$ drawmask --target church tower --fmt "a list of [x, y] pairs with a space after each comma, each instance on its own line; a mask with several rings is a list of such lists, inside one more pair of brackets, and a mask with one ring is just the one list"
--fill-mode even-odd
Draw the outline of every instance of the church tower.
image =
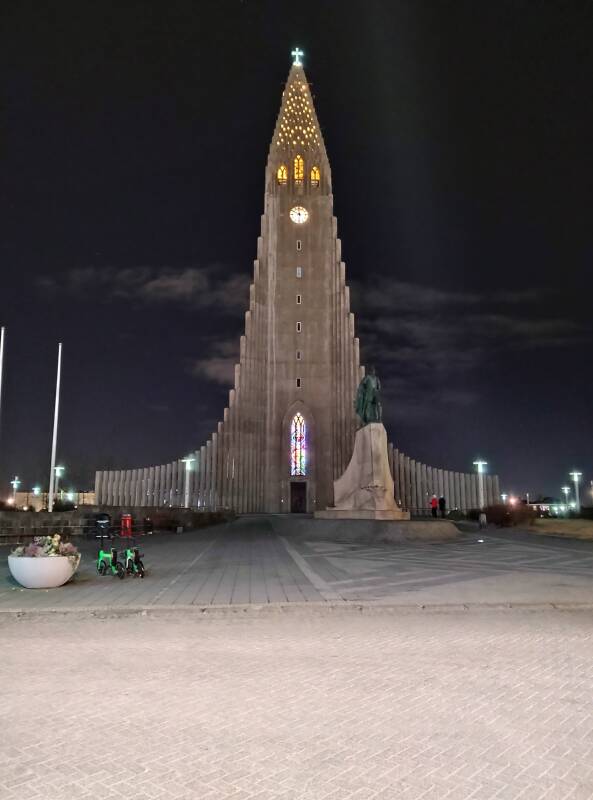
[[[353, 404], [356, 389], [364, 371], [359, 362], [359, 345], [355, 332], [333, 206], [331, 172], [312, 97], [297, 48], [283, 95], [266, 165], [264, 210], [239, 357], [227, 409], [208, 441], [194, 452], [167, 464], [134, 469], [97, 471], [95, 482], [96, 503], [122, 508], [184, 506], [202, 510], [228, 508], [240, 513], [261, 512], [319, 511], [333, 504], [333, 481], [342, 475], [352, 455], [356, 426]], [[478, 507], [477, 475], [434, 468], [412, 459], [389, 444], [388, 455], [397, 504], [416, 513], [425, 513], [431, 494], [445, 495], [449, 507], [465, 510]], [[498, 477], [485, 475], [487, 504], [498, 499]]]
[[[264, 211], [262, 221], [238, 381], [240, 403], [246, 400], [250, 410], [239, 411], [256, 442], [255, 449], [261, 462], [254, 478], [262, 481], [253, 509], [271, 512], [296, 510], [313, 511], [332, 503], [333, 480], [340, 475], [350, 459], [355, 429], [353, 400], [360, 375], [358, 342], [354, 337], [354, 328], [333, 207], [331, 171], [310, 89], [297, 50], [283, 94], [266, 166]], [[236, 460], [246, 455], [236, 452]], [[258, 427], [257, 416], [264, 424]]]

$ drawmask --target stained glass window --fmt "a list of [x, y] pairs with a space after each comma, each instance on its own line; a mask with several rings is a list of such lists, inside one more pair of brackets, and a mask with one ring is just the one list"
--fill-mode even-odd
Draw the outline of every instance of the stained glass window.
[[303, 158], [298, 154], [294, 159], [294, 180], [297, 182], [302, 182], [304, 177], [304, 162]]
[[310, 180], [311, 186], [315, 187], [319, 186], [320, 178], [320, 171], [317, 166], [313, 166], [311, 170], [310, 176]]
[[306, 476], [307, 449], [307, 436], [305, 420], [301, 414], [297, 413], [294, 417], [291, 424], [291, 476]]
[[277, 171], [277, 180], [280, 185], [286, 184], [288, 179], [288, 174], [287, 169], [285, 165], [281, 165]]

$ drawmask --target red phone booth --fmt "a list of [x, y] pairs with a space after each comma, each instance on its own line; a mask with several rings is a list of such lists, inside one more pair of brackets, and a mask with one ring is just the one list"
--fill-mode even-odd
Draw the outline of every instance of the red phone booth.
[[120, 535], [123, 537], [132, 537], [132, 515], [128, 513], [121, 515], [121, 520]]

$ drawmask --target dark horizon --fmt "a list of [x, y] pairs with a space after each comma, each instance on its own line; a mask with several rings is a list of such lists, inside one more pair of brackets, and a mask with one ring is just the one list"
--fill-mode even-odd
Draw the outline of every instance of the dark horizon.
[[65, 343], [58, 458], [68, 469], [65, 483], [81, 489], [92, 486], [94, 469], [144, 466], [178, 458], [204, 443], [223, 413], [237, 359], [263, 204], [265, 162], [294, 45], [301, 47], [331, 165], [337, 218], [363, 363], [375, 365], [384, 385], [385, 422], [390, 439], [410, 456], [435, 466], [467, 472], [478, 455], [500, 476], [503, 492], [559, 495], [573, 467], [583, 471], [582, 497], [593, 476], [593, 377], [590, 370], [593, 215], [592, 9], [575, 4], [570, 11], [506, 2], [477, 10], [474, 4], [347, 3], [335, 17], [335, 4], [303, 2], [289, 12], [270, 2], [172, 3], [133, 3], [114, 12], [64, 2], [57, 11], [22, 4], [5, 12], [0, 60], [6, 112], [0, 188], [2, 222], [0, 324], [7, 327], [0, 432], [0, 499], [10, 492], [9, 480], [17, 473], [25, 488], [48, 483], [57, 343]]

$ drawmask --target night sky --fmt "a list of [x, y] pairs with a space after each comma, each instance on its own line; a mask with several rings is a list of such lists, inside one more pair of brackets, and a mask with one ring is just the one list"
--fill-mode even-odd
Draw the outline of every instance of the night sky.
[[570, 468], [580, 468], [588, 485], [593, 476], [593, 79], [593, 3], [527, 0], [300, 2], [238, 0], [51, 4], [6, 1], [0, 12], [0, 270], [0, 324], [7, 327], [0, 446], [0, 498], [16, 472], [26, 487], [48, 482], [57, 342], [64, 342], [63, 386], [58, 462], [67, 465], [67, 487], [89, 488], [96, 469], [142, 466], [174, 460], [204, 443], [222, 414], [238, 354], [263, 204], [265, 162], [295, 44], [301, 47], [332, 169], [335, 208], [364, 364], [374, 363], [384, 384], [385, 423], [391, 440], [409, 455], [432, 465], [467, 471], [480, 454], [508, 491], [559, 495]]

